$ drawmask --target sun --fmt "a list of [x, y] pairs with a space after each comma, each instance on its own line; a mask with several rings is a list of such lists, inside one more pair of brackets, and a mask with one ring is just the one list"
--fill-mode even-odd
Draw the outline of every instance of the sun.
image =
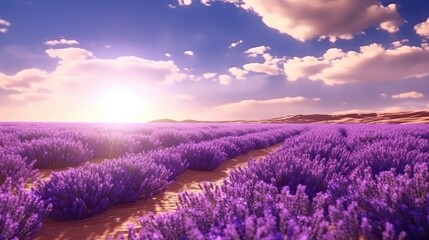
[[136, 118], [142, 109], [141, 108], [141, 98], [136, 94], [132, 91], [124, 89], [114, 89], [103, 94], [99, 99], [100, 109], [102, 113], [102, 118], [104, 122], [127, 122], [136, 121]]

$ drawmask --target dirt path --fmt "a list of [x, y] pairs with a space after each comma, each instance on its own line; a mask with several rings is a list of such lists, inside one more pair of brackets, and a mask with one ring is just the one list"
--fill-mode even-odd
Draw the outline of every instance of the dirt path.
[[75, 221], [56, 221], [49, 219], [45, 220], [41, 231], [36, 238], [36, 240], [71, 239], [107, 239], [108, 236], [114, 234], [117, 236], [120, 232], [126, 232], [129, 223], [133, 223], [138, 227], [140, 217], [146, 213], [151, 212], [161, 213], [171, 211], [177, 209], [178, 193], [185, 191], [200, 192], [199, 184], [204, 181], [214, 182], [218, 184], [222, 183], [223, 179], [226, 178], [231, 170], [240, 166], [246, 165], [249, 160], [255, 158], [259, 158], [277, 150], [282, 144], [277, 144], [265, 149], [255, 150], [227, 161], [212, 171], [201, 171], [187, 170], [171, 185], [163, 193], [159, 194], [152, 198], [144, 201], [138, 201], [134, 203], [117, 205], [112, 206], [106, 211], [102, 213], [86, 219]]

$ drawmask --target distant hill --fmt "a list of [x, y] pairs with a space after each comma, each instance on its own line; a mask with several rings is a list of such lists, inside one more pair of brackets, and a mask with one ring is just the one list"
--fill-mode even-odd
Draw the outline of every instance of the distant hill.
[[322, 114], [298, 115], [292, 115], [267, 119], [257, 120], [245, 120], [223, 121], [204, 121], [190, 120], [178, 121], [170, 119], [161, 119], [152, 121], [150, 122], [167, 123], [388, 123], [403, 124], [410, 123], [408, 124], [417, 123], [429, 123], [429, 112], [425, 111], [420, 111], [416, 112], [409, 112], [387, 113], [356, 113], [336, 115]]

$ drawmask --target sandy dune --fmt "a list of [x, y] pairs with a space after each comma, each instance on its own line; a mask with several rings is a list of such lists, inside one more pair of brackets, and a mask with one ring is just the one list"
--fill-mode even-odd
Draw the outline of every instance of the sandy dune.
[[169, 186], [165, 192], [157, 195], [150, 199], [129, 204], [122, 204], [113, 206], [103, 213], [97, 215], [90, 218], [77, 221], [57, 221], [49, 219], [45, 220], [42, 230], [38, 235], [37, 240], [48, 239], [105, 239], [111, 234], [117, 235], [121, 232], [125, 232], [129, 223], [134, 223], [138, 227], [139, 218], [146, 213], [151, 212], [155, 212], [159, 213], [171, 211], [177, 208], [178, 196], [180, 192], [186, 191], [199, 192], [199, 185], [201, 182], [208, 181], [220, 184], [229, 174], [231, 170], [240, 166], [246, 165], [249, 160], [259, 158], [268, 154], [278, 149], [281, 144], [277, 144], [265, 149], [255, 150], [227, 161], [212, 171], [197, 171], [189, 170], [182, 174], [173, 184]]
[[169, 119], [160, 119], [151, 122], [166, 122], [170, 123], [174, 122], [181, 123], [192, 123], [196, 122], [207, 123], [372, 123], [405, 124], [414, 124], [429, 123], [429, 112], [423, 111], [417, 112], [409, 112], [387, 113], [363, 113], [359, 114], [357, 113], [337, 115], [322, 114], [300, 115], [292, 115], [281, 117], [259, 120], [247, 120], [225, 121], [218, 122], [200, 121], [190, 120], [180, 121], [176, 121]]
[[309, 115], [296, 115], [277, 118], [262, 120], [258, 122], [267, 123], [390, 123], [400, 124], [409, 123], [429, 123], [429, 112], [402, 112], [398, 113], [374, 113], [354, 114], [332, 115], [317, 114]]

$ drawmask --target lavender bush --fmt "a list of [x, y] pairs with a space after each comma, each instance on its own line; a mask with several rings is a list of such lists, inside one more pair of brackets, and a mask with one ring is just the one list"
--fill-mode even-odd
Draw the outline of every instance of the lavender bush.
[[215, 168], [223, 162], [227, 160], [228, 156], [225, 152], [223, 152], [221, 148], [216, 146], [209, 143], [203, 143], [199, 144], [187, 144], [180, 147], [179, 152], [181, 152], [182, 158], [186, 161], [189, 166], [189, 169], [202, 170], [211, 170]]
[[18, 185], [22, 182], [26, 182], [35, 181], [38, 171], [32, 168], [34, 163], [27, 164], [26, 160], [20, 156], [15, 154], [8, 154], [3, 151], [5, 150], [0, 149], [0, 186], [6, 183], [6, 179], [10, 179], [12, 185]]
[[46, 168], [60, 168], [70, 166], [78, 165], [93, 157], [93, 152], [86, 148], [81, 142], [77, 142], [73, 140], [69, 139], [51, 138], [41, 138], [43, 139], [32, 140], [24, 143], [16, 149], [17, 153], [26, 158], [29, 163], [35, 161], [34, 167], [39, 169]]
[[141, 162], [131, 159], [119, 159], [114, 161], [106, 161], [100, 164], [88, 164], [83, 167], [53, 174], [51, 179], [46, 182], [40, 182], [37, 188], [37, 192], [47, 204], [52, 204], [52, 208], [51, 217], [58, 219], [70, 220], [86, 218], [98, 213], [105, 211], [110, 205], [127, 202], [131, 202], [141, 199], [145, 199], [165, 189], [169, 183], [168, 179], [170, 174], [164, 167], [150, 162]]
[[33, 239], [42, 226], [42, 221], [44, 217], [49, 211], [51, 206], [49, 205], [45, 205], [43, 201], [35, 194], [31, 191], [27, 191], [20, 187], [16, 187], [16, 185], [12, 183], [12, 179], [8, 178], [4, 184], [0, 185], [0, 239]]

